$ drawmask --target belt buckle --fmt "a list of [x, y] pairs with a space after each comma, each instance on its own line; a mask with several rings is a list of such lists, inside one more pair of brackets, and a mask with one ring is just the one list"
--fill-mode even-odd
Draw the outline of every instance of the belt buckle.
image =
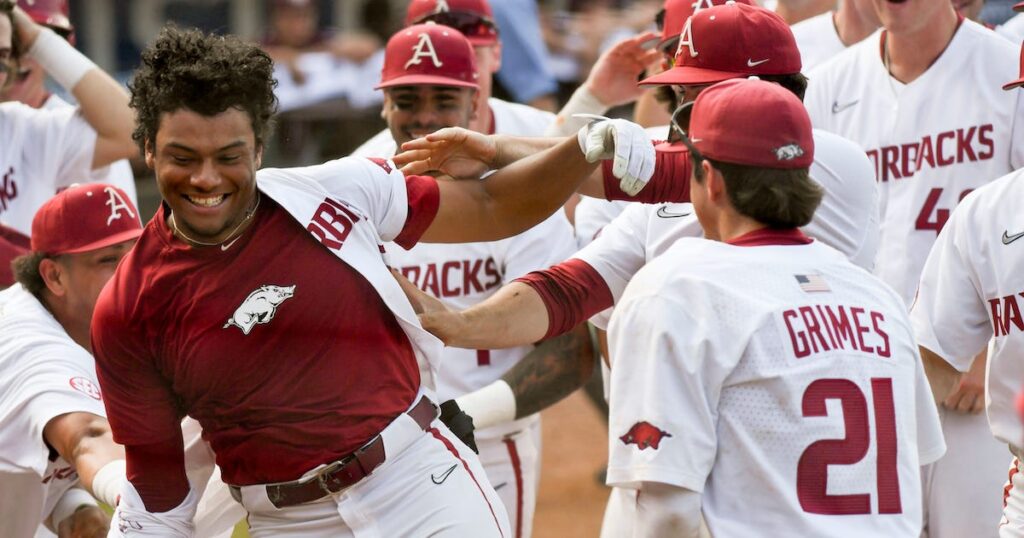
[[322, 491], [323, 491], [327, 494], [332, 494], [341, 490], [331, 490], [327, 483], [329, 479], [333, 478], [334, 474], [338, 472], [355, 459], [353, 455], [351, 455], [339, 460], [338, 460], [328, 465], [318, 473], [314, 477]]

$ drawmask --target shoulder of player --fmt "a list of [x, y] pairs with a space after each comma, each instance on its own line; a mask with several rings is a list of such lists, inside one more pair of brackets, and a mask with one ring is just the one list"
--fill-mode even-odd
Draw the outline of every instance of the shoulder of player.
[[375, 157], [390, 158], [396, 149], [397, 145], [390, 130], [386, 128], [381, 131], [366, 141], [350, 154], [351, 157]]
[[85, 357], [91, 365], [89, 353], [76, 343], [71, 338], [37, 298], [19, 285], [15, 285], [0, 293], [0, 364], [13, 360], [22, 359], [25, 366], [37, 361], [41, 354], [57, 362], [69, 360], [78, 363]]
[[1016, 215], [1020, 209], [1020, 200], [1024, 199], [1024, 169], [1019, 169], [994, 180], [971, 192], [961, 200], [954, 210], [949, 223], [962, 223], [967, 226], [969, 230], [976, 232], [989, 228], [986, 224], [993, 220], [993, 215]]
[[491, 97], [487, 102], [494, 115], [495, 129], [496, 133], [525, 136], [540, 136], [555, 119], [555, 115], [550, 112], [542, 110], [523, 104], [510, 102]]
[[355, 157], [349, 156], [310, 166], [289, 168], [266, 168], [258, 170], [256, 176], [258, 182], [277, 182], [290, 184], [295, 187], [317, 190], [325, 190], [330, 194], [344, 198], [345, 193], [355, 190], [365, 190], [369, 187], [379, 187], [382, 179], [390, 177], [404, 177], [396, 165], [388, 157]]
[[813, 129], [814, 159], [810, 172], [812, 177], [822, 183], [818, 176], [823, 173], [842, 178], [844, 186], [860, 188], [865, 184], [875, 184], [875, 174], [874, 167], [861, 146], [843, 136], [820, 129]]
[[804, 44], [804, 40], [813, 40], [815, 36], [823, 32], [828, 31], [834, 32], [833, 11], [827, 12], [801, 21], [791, 26], [791, 30], [799, 45]]

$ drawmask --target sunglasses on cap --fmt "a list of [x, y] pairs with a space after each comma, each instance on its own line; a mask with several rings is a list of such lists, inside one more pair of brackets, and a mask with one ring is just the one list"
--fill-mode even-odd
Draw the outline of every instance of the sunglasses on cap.
[[490, 37], [497, 38], [498, 32], [496, 24], [489, 19], [472, 13], [462, 12], [452, 12], [448, 11], [429, 15], [416, 22], [416, 24], [421, 24], [427, 22], [433, 22], [454, 28], [464, 35], [468, 38], [475, 38]]

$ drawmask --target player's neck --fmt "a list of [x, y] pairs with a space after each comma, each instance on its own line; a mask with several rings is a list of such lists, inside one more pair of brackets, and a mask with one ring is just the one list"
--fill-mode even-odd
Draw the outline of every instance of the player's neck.
[[841, 42], [848, 47], [863, 40], [880, 27], [877, 19], [872, 19], [859, 12], [852, 2], [848, 1], [840, 2], [839, 8], [833, 16], [833, 22]]
[[74, 341], [91, 353], [90, 320], [82, 320], [69, 311], [65, 302], [64, 302], [47, 290], [43, 290], [41, 301], [67, 333]]
[[938, 10], [933, 20], [912, 32], [887, 32], [883, 48], [883, 63], [888, 58], [888, 65], [891, 76], [904, 83], [910, 83], [927, 71], [943, 52], [951, 41], [957, 29], [959, 20], [954, 9]]
[[762, 223], [733, 211], [723, 211], [718, 215], [714, 229], [715, 236], [708, 234], [708, 238], [714, 239], [723, 242], [727, 242], [749, 233], [767, 227]]

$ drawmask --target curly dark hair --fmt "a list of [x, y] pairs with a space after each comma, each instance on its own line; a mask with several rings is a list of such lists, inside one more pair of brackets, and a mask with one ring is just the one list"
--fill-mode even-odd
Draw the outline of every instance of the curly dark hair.
[[12, 0], [0, 0], [0, 16], [6, 17], [9, 21], [12, 29], [12, 58], [17, 59], [19, 56], [20, 48], [20, 44], [17, 33], [14, 29], [14, 22], [12, 13], [16, 3]]
[[40, 252], [31, 252], [17, 257], [11, 263], [11, 267], [16, 281], [22, 285], [30, 292], [38, 298], [41, 298], [42, 291], [46, 288], [45, 282], [39, 270], [40, 265], [43, 260], [48, 258], [47, 254]]
[[215, 116], [233, 107], [249, 114], [257, 146], [261, 146], [270, 132], [272, 115], [276, 112], [277, 102], [274, 92], [277, 83], [273, 76], [273, 63], [269, 56], [256, 45], [232, 36], [219, 36], [192, 29], [185, 29], [169, 26], [163, 29], [157, 39], [142, 53], [141, 66], [137, 69], [129, 86], [131, 97], [130, 105], [136, 111], [136, 127], [132, 137], [143, 152], [155, 139], [162, 115], [185, 108], [205, 116]]

